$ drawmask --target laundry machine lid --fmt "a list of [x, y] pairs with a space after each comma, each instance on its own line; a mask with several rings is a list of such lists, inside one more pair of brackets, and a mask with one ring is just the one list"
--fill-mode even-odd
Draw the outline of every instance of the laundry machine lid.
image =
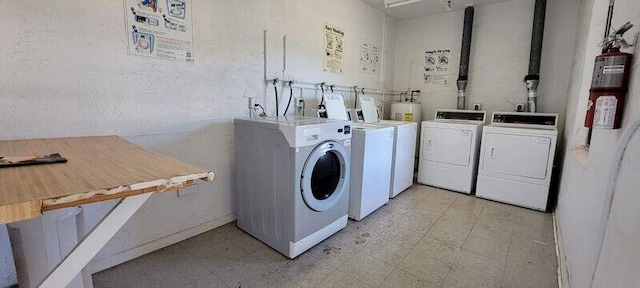
[[328, 141], [317, 146], [310, 154], [307, 159], [303, 168], [301, 179], [301, 191], [305, 204], [314, 211], [322, 212], [333, 208], [341, 198], [348, 186], [349, 172], [349, 160], [348, 153], [342, 145], [334, 141]]

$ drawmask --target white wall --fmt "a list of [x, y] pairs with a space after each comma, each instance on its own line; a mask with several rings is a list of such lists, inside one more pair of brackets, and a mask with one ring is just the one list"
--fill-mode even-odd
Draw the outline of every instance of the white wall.
[[[578, 155], [587, 153], [585, 149], [575, 149], [579, 145], [584, 144], [586, 131], [583, 127], [588, 95], [595, 56], [601, 53], [597, 45], [602, 40], [609, 0], [583, 0], [580, 12], [580, 30], [577, 37], [567, 112], [567, 124], [565, 134], [567, 140], [566, 155], [563, 165], [562, 179], [556, 213], [561, 250], [563, 283], [568, 287], [589, 287], [594, 269], [597, 262], [601, 234], [606, 230], [605, 242], [594, 287], [633, 287], [640, 283], [638, 261], [640, 254], [640, 229], [637, 224], [637, 213], [640, 202], [638, 198], [638, 171], [640, 171], [638, 136], [630, 143], [622, 166], [612, 210], [611, 221], [606, 229], [603, 212], [607, 205], [606, 179], [609, 175], [613, 152], [623, 131], [634, 120], [640, 118], [640, 88], [639, 57], [635, 57], [631, 84], [623, 121], [623, 128], [618, 130], [595, 130], [586, 158]], [[630, 41], [639, 30], [640, 18], [640, 3], [634, 0], [617, 0], [614, 13], [613, 26], [617, 27], [629, 20], [637, 26], [626, 34]]]
[[[305, 81], [383, 89], [380, 75], [364, 75], [359, 72], [359, 46], [362, 40], [382, 46], [384, 14], [357, 0], [314, 1], [310, 0], [253, 0], [215, 1], [193, 0], [195, 63], [188, 63], [127, 56], [123, 1], [64, 1], [32, 0], [28, 1], [4, 1], [0, 19], [0, 58], [2, 62], [0, 73], [0, 108], [0, 139], [80, 136], [114, 134], [121, 135], [134, 142], [193, 164], [213, 170], [217, 175], [213, 183], [199, 185], [198, 193], [178, 199], [174, 192], [154, 196], [95, 258], [102, 268], [137, 255], [130, 250], [146, 243], [162, 243], [146, 246], [145, 251], [181, 238], [185, 229], [214, 227], [233, 218], [233, 118], [247, 116], [248, 97], [255, 97], [273, 114], [273, 89], [263, 83], [263, 29], [269, 29], [269, 76], [282, 77], [282, 36], [288, 34], [289, 71], [285, 77]], [[322, 26], [325, 21], [346, 29], [346, 62], [344, 75], [322, 73], [323, 38]], [[15, 282], [7, 237], [3, 226], [0, 235], [0, 287]], [[86, 206], [89, 224], [93, 224], [110, 208], [112, 202]], [[306, 97], [317, 97], [316, 91], [305, 91]], [[393, 30], [393, 20], [387, 19], [388, 29]], [[386, 73], [391, 74], [392, 65], [387, 65]]]
[[[528, 71], [528, 67], [534, 4], [534, 0], [516, 0], [494, 4], [475, 7], [475, 12], [470, 60], [467, 108], [470, 109], [473, 103], [481, 103], [486, 111], [514, 111], [516, 103], [526, 103], [527, 92], [522, 80]], [[395, 90], [422, 89], [423, 120], [432, 120], [436, 109], [455, 109], [457, 98], [456, 82], [458, 75], [464, 11], [460, 10], [447, 13], [398, 22], [395, 79]], [[564, 113], [568, 83], [574, 44], [573, 36], [576, 30], [578, 6], [578, 0], [564, 0], [560, 1], [548, 1], [541, 68], [539, 112], [547, 112]], [[425, 85], [422, 80], [425, 50], [452, 48], [451, 71], [448, 85]]]

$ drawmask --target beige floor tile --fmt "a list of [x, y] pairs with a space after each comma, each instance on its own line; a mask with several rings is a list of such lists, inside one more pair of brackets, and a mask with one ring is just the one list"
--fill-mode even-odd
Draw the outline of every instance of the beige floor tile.
[[246, 255], [248, 253], [219, 234], [205, 233], [181, 242], [178, 244], [193, 256], [199, 259], [207, 260], [210, 259], [237, 259]]
[[483, 275], [486, 279], [491, 280], [497, 283], [501, 283], [505, 267], [505, 261], [501, 261], [469, 251], [463, 249], [458, 256], [453, 266], [456, 269], [462, 269], [472, 274]]
[[344, 273], [339, 271], [335, 271], [321, 282], [317, 287], [318, 288], [368, 288], [371, 287], [358, 280]]
[[441, 287], [446, 288], [500, 288], [500, 282], [493, 281], [485, 277], [481, 274], [472, 273], [468, 271], [454, 267], [447, 275], [446, 279]]
[[558, 285], [557, 271], [530, 271], [514, 266], [507, 266], [505, 273], [504, 280], [502, 284], [503, 287], [534, 288], [558, 288]]
[[306, 252], [317, 258], [320, 262], [328, 264], [337, 268], [343, 264], [352, 257], [358, 252], [358, 250], [348, 245], [337, 242], [322, 242]]
[[358, 253], [341, 266], [339, 270], [360, 281], [370, 286], [376, 287], [380, 285], [393, 269], [394, 267], [385, 263], [385, 262], [363, 253]]
[[281, 254], [281, 253], [263, 243], [262, 246], [255, 250], [250, 253], [252, 255], [262, 262], [271, 266], [276, 269], [281, 267], [291, 262], [291, 259]]
[[299, 256], [290, 263], [277, 270], [287, 278], [296, 284], [301, 287], [314, 287], [337, 269], [329, 264], [319, 263], [318, 259], [309, 254], [306, 253]]
[[509, 243], [504, 243], [496, 241], [487, 240], [480, 238], [471, 235], [466, 241], [463, 247], [466, 250], [482, 255], [493, 258], [502, 262], [506, 261], [507, 256], [509, 251]]
[[470, 235], [478, 238], [493, 242], [497, 242], [501, 243], [505, 245], [510, 245], [512, 236], [512, 233], [500, 230], [492, 229], [489, 227], [483, 226], [477, 223], [476, 223], [473, 228]]
[[237, 222], [235, 221], [219, 227], [214, 230], [217, 233], [228, 239], [230, 239], [238, 235], [239, 234], [246, 233], [237, 227]]
[[519, 208], [514, 209], [511, 221], [519, 225], [531, 227], [549, 227], [553, 225], [553, 217], [551, 213], [547, 213], [518, 207]]
[[454, 245], [437, 240], [427, 237], [423, 237], [416, 245], [413, 249], [411, 253], [417, 253], [431, 257], [444, 262], [450, 265], [453, 264], [461, 248], [454, 246]]
[[506, 287], [557, 287], [555, 244], [553, 236], [552, 215], [490, 201], [422, 185], [415, 185], [389, 202], [386, 206], [358, 222], [350, 220], [346, 228], [295, 259], [291, 260], [237, 228], [234, 222], [97, 274], [93, 275], [95, 287], [180, 287], [186, 285], [190, 287], [283, 287], [287, 288], [310, 287], [386, 287], [495, 287], [498, 283]]
[[96, 288], [110, 288], [131, 287], [150, 288], [155, 287], [151, 279], [147, 277], [146, 272], [137, 264], [140, 260], [136, 258], [135, 260], [129, 261], [112, 268], [106, 270], [92, 275], [93, 285]]
[[480, 215], [482, 211], [482, 207], [478, 208], [460, 207], [451, 205], [444, 215], [448, 217], [459, 219], [468, 222], [475, 222]]
[[356, 221], [350, 220], [347, 227], [344, 230], [344, 231], [357, 234], [368, 233], [372, 237], [377, 237], [392, 225], [394, 221], [390, 220], [375, 219], [375, 214], [360, 221]]
[[[276, 272], [277, 273], [273, 273], [267, 277], [250, 286], [243, 286], [241, 287], [264, 288], [297, 288], [301, 287], [285, 277], [281, 274]], [[232, 287], [236, 286], [229, 286]]]
[[[224, 284], [222, 280], [219, 279], [216, 275], [212, 274], [211, 275], [196, 281], [192, 283], [185, 287], [186, 288], [228, 288], [228, 286]], [[138, 287], [136, 286], [127, 286], [130, 287]]]
[[555, 247], [544, 246], [536, 247], [528, 247], [524, 249], [515, 245], [515, 243], [512, 243], [508, 256], [507, 263], [508, 266], [516, 266], [523, 269], [531, 271], [546, 271], [550, 270], [555, 271], [557, 268], [557, 259], [555, 256]]
[[399, 264], [402, 260], [411, 250], [411, 248], [404, 246], [395, 244], [384, 239], [376, 239], [363, 248], [361, 252], [374, 257], [390, 265], [395, 266]]
[[421, 278], [409, 273], [396, 268], [385, 280], [380, 287], [387, 288], [435, 288], [439, 287], [439, 285], [429, 282]]
[[261, 241], [246, 233], [240, 233], [228, 239], [230, 242], [247, 252], [252, 252], [260, 248], [263, 244]]
[[486, 207], [477, 219], [476, 224], [477, 225], [486, 229], [493, 230], [502, 231], [512, 233], [514, 228], [514, 223], [506, 219], [501, 218], [491, 214], [487, 213]]
[[392, 226], [379, 236], [379, 238], [384, 239], [395, 244], [403, 246], [410, 248], [414, 246], [422, 237], [423, 235], [419, 233], [396, 226]]
[[439, 285], [443, 282], [450, 267], [447, 263], [441, 261], [421, 254], [415, 254], [409, 253], [397, 267], [402, 270], [410, 273], [432, 283]]
[[472, 222], [468, 222], [453, 218], [444, 216], [443, 215], [425, 235], [431, 238], [452, 244], [461, 248], [470, 233], [472, 228], [474, 224]]
[[528, 240], [542, 242], [554, 243], [555, 239], [553, 227], [553, 223], [549, 223], [548, 225], [536, 227], [532, 226], [527, 226], [516, 224], [515, 223], [513, 231], [514, 239], [518, 242], [523, 242], [523, 240]]
[[271, 266], [260, 261], [256, 258], [250, 255], [243, 256], [244, 257], [227, 262], [217, 266], [213, 267], [213, 272], [226, 284], [231, 287], [240, 287], [249, 286], [270, 275], [275, 269]]
[[139, 265], [157, 287], [174, 287], [185, 286], [210, 274], [210, 272], [198, 261], [186, 251], [178, 245], [173, 245], [168, 247], [151, 253], [139, 259]]

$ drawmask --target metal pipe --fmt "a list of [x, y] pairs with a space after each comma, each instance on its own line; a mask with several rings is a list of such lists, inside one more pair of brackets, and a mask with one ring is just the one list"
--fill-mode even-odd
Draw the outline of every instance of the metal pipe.
[[462, 110], [466, 109], [466, 105], [465, 101], [466, 97], [466, 90], [468, 82], [468, 72], [470, 56], [472, 33], [474, 13], [474, 9], [471, 5], [465, 9], [462, 41], [461, 56], [459, 71], [459, 76], [456, 83], [458, 90], [457, 109]]
[[546, 12], [546, 0], [536, 0], [535, 4], [532, 34], [528, 75], [525, 76], [524, 81], [528, 91], [527, 108], [527, 112], [531, 112], [533, 113], [537, 112], [537, 88], [539, 84], [540, 78], [539, 74], [540, 72], [541, 56], [542, 52], [544, 31]]

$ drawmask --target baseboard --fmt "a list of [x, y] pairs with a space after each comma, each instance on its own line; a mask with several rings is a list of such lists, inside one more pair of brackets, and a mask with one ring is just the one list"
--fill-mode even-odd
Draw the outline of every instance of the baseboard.
[[235, 213], [233, 213], [198, 225], [150, 242], [141, 245], [108, 257], [93, 261], [87, 266], [91, 274], [97, 273], [134, 259], [152, 252], [177, 243], [211, 230], [236, 220]]
[[556, 245], [556, 251], [558, 267], [558, 284], [559, 288], [571, 288], [570, 282], [569, 273], [568, 267], [566, 265], [566, 261], [564, 261], [565, 257], [564, 250], [562, 243], [562, 234], [557, 223], [556, 215], [554, 212], [553, 216], [554, 236]]

